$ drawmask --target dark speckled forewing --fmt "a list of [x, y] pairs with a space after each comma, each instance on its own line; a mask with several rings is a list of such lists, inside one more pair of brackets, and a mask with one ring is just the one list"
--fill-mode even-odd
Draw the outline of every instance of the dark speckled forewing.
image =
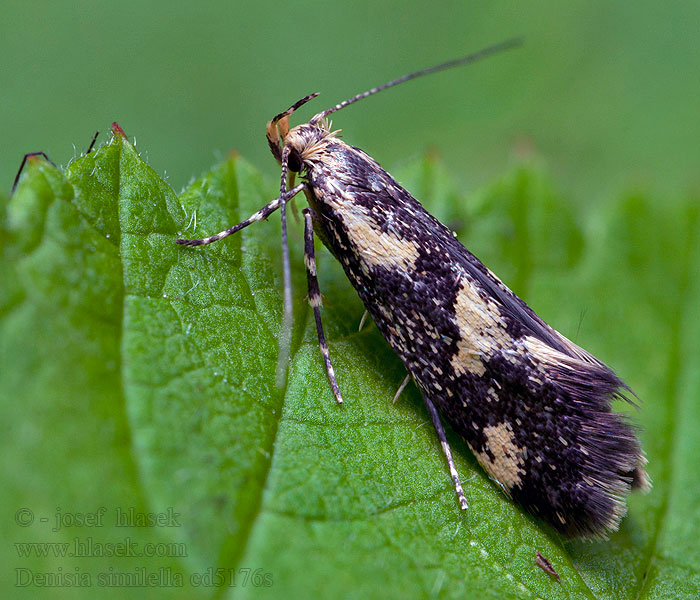
[[640, 444], [624, 418], [610, 411], [610, 401], [624, 385], [609, 368], [551, 328], [507, 288], [442, 225], [368, 155], [331, 137], [307, 166], [308, 199], [317, 216], [315, 230], [340, 263], [379, 328], [424, 393], [465, 440], [486, 470], [513, 497], [567, 535], [594, 535], [602, 530], [615, 528], [624, 513], [624, 497], [632, 485], [643, 485]]

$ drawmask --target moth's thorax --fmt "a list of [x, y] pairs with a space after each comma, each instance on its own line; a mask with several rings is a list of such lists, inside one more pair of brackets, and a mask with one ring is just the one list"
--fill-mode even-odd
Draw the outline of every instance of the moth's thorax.
[[292, 150], [296, 150], [305, 164], [316, 161], [319, 155], [330, 140], [335, 138], [336, 132], [330, 131], [330, 125], [326, 120], [322, 120], [316, 123], [307, 123], [296, 126], [289, 131], [284, 139], [284, 146], [289, 146]]

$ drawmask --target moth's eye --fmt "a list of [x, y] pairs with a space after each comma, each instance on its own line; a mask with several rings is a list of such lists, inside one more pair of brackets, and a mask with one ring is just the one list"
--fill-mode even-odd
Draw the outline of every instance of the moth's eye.
[[289, 155], [288, 160], [288, 169], [293, 172], [300, 172], [303, 167], [303, 162], [300, 153], [296, 149], [292, 148]]

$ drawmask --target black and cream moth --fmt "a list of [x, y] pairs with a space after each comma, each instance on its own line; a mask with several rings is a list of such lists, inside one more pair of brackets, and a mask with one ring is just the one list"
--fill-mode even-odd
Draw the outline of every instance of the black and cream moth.
[[[421, 391], [438, 430], [463, 509], [466, 504], [436, 410], [466, 442], [484, 469], [506, 494], [567, 537], [598, 538], [617, 530], [626, 510], [625, 499], [632, 488], [650, 489], [639, 440], [624, 416], [611, 411], [611, 400], [624, 397], [629, 389], [606, 365], [550, 327], [475, 257], [456, 238], [368, 154], [341, 141], [325, 117], [351, 103], [410, 78], [473, 60], [507, 47], [508, 43], [392, 81], [344, 102], [289, 130], [290, 113], [316, 94], [301, 100], [267, 124], [268, 143], [282, 167], [282, 194], [246, 221], [204, 240], [177, 240], [184, 245], [201, 245], [213, 242], [269, 215], [303, 189], [310, 207], [304, 210], [306, 225], [306, 259], [310, 302], [314, 309], [321, 347], [336, 398], [342, 402], [323, 335], [313, 243], [314, 231], [339, 262], [372, 318]], [[287, 170], [301, 175], [302, 183], [288, 190]]]

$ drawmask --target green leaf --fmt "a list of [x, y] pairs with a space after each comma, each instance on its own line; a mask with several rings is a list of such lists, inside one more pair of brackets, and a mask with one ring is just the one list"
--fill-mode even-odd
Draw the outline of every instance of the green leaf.
[[[295, 311], [292, 356], [286, 388], [274, 386], [281, 303], [279, 221], [275, 216], [207, 248], [176, 247], [175, 238], [209, 235], [247, 217], [275, 196], [275, 188], [242, 159], [234, 156], [191, 185], [178, 197], [119, 134], [109, 144], [74, 161], [64, 173], [37, 160], [1, 214], [0, 385], [5, 433], [2, 439], [4, 491], [2, 561], [11, 577], [4, 594], [61, 597], [124, 597], [124, 583], [143, 582], [138, 595], [157, 597], [540, 598], [643, 598], [696, 597], [700, 591], [699, 487], [693, 471], [700, 444], [698, 421], [700, 299], [697, 198], [661, 203], [638, 193], [610, 202], [605, 211], [576, 212], [552, 187], [542, 166], [522, 165], [491, 186], [468, 196], [457, 189], [436, 160], [427, 159], [405, 169], [400, 178], [427, 206], [459, 232], [461, 239], [553, 325], [612, 365], [640, 396], [643, 408], [632, 416], [640, 425], [655, 489], [647, 496], [632, 496], [628, 518], [608, 543], [566, 542], [503, 496], [455, 435], [449, 436], [470, 504], [467, 514], [460, 512], [439, 446], [417, 391], [409, 387], [394, 406], [390, 401], [406, 371], [372, 324], [356, 331], [364, 308], [330, 254], [318, 251], [326, 333], [346, 405], [337, 407], [327, 382], [306, 300], [300, 226], [290, 219]], [[20, 556], [26, 542], [85, 544], [92, 539], [89, 556]], [[99, 556], [96, 548], [127, 541], [139, 549], [154, 543], [158, 556]], [[161, 514], [164, 521], [140, 527], [117, 527], [117, 511]], [[38, 586], [60, 570], [90, 579], [84, 587]], [[547, 557], [562, 578], [561, 585], [534, 565], [537, 550]], [[100, 527], [78, 516], [98, 512], [105, 508]], [[55, 513], [64, 514], [64, 526], [55, 532]], [[20, 575], [31, 584], [16, 588]]]

